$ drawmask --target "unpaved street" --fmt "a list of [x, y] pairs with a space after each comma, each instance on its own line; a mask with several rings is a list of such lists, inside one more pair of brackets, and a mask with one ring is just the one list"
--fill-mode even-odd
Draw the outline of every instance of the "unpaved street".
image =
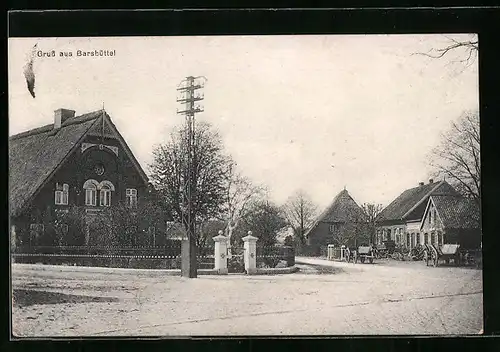
[[482, 271], [473, 269], [446, 267], [427, 267], [422, 262], [359, 264], [334, 263], [319, 259], [297, 258], [300, 273], [271, 276], [200, 276], [196, 279], [167, 276], [158, 271], [127, 271], [118, 269], [102, 270], [47, 266], [13, 264], [12, 282], [16, 300], [13, 309], [13, 329], [16, 336], [105, 336], [224, 335], [288, 335], [429, 334], [477, 334], [482, 327]]

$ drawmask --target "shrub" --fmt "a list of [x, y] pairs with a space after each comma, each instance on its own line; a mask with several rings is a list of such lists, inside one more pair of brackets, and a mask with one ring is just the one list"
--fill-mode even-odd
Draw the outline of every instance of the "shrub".
[[244, 261], [243, 257], [239, 256], [232, 256], [228, 261], [228, 272], [233, 273], [244, 273], [245, 271]]

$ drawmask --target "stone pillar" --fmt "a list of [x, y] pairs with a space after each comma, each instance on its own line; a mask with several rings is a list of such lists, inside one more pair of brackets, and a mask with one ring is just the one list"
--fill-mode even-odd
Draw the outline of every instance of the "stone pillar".
[[340, 259], [342, 261], [344, 261], [345, 257], [345, 245], [343, 245], [341, 246]]
[[256, 242], [259, 238], [252, 236], [252, 231], [249, 231], [247, 236], [241, 239], [244, 241], [244, 259], [245, 269], [248, 274], [252, 274], [256, 273]]
[[328, 260], [333, 260], [334, 258], [334, 245], [330, 244], [328, 246]]
[[214, 259], [215, 263], [215, 270], [220, 274], [228, 274], [227, 257], [227, 244], [228, 238], [222, 235], [224, 233], [221, 231], [219, 231], [219, 235], [213, 238], [215, 245]]

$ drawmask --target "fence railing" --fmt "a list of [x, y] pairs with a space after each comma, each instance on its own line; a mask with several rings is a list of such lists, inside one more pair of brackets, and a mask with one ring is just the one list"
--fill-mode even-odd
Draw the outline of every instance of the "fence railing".
[[[180, 268], [181, 254], [181, 243], [175, 245], [159, 246], [116, 247], [114, 246], [21, 246], [16, 248], [11, 254], [14, 261], [18, 263], [38, 263], [59, 265], [98, 266], [124, 267], [131, 268], [152, 268], [173, 269]], [[198, 256], [197, 254], [199, 268], [208, 269], [213, 268], [214, 261], [213, 248], [198, 248]]]

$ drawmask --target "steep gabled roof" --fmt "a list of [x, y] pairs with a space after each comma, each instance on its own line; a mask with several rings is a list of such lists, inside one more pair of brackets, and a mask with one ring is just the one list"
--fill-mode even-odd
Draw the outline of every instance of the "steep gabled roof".
[[336, 196], [331, 204], [320, 214], [311, 228], [307, 231], [306, 236], [321, 222], [333, 223], [342, 222], [366, 222], [367, 219], [366, 215], [362, 209], [349, 194], [348, 191], [344, 189]]
[[54, 134], [53, 124], [51, 124], [14, 135], [9, 138], [9, 188], [10, 214], [15, 215], [34, 194], [52, 173], [66, 158], [84, 135], [100, 116], [100, 112], [95, 112], [67, 119], [58, 131]]
[[431, 194], [457, 194], [457, 191], [444, 180], [436, 183], [430, 183], [409, 189], [406, 190], [401, 194], [386, 207], [382, 211], [376, 220], [380, 221], [401, 220], [419, 205], [426, 201]]
[[423, 218], [425, 218], [432, 202], [436, 209], [438, 215], [442, 222], [445, 229], [476, 229], [480, 228], [480, 213], [479, 206], [472, 200], [459, 195], [432, 195], [430, 198]]
[[[18, 215], [27, 202], [31, 199], [74, 150], [78, 147], [79, 143], [91, 128], [102, 121], [103, 116], [112, 124], [109, 117], [102, 109], [86, 114], [69, 118], [63, 123], [59, 129], [54, 130], [54, 125], [50, 124], [11, 136], [9, 141], [9, 211], [11, 216]], [[132, 160], [138, 168], [142, 176], [147, 178], [120, 135], [116, 129], [120, 140], [124, 146], [126, 153], [132, 155]]]

